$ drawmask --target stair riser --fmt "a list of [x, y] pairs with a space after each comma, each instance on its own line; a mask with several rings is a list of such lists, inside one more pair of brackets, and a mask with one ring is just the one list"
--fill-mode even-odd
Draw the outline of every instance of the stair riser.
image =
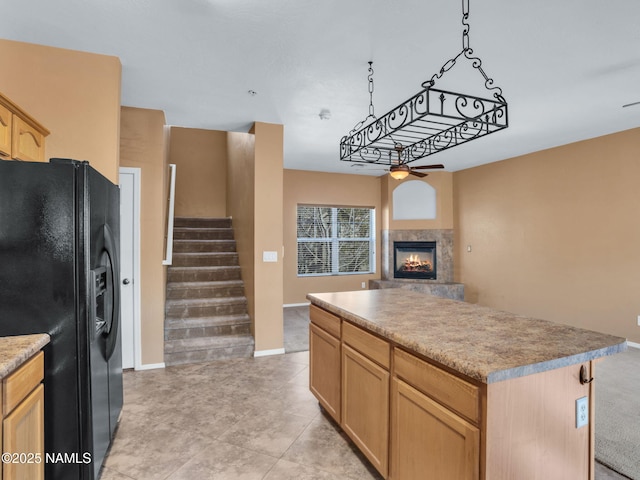
[[166, 366], [196, 363], [200, 363], [238, 358], [250, 358], [253, 356], [254, 346], [250, 345], [238, 346], [207, 350], [200, 350], [187, 352], [165, 353], [164, 358]]
[[173, 244], [173, 249], [174, 253], [186, 253], [225, 252], [236, 252], [236, 246], [235, 241], [228, 240], [212, 241], [194, 241], [176, 240]]
[[179, 271], [169, 269], [167, 276], [167, 282], [197, 282], [233, 280], [241, 280], [240, 269], [226, 269], [197, 271]]
[[177, 340], [182, 339], [206, 337], [224, 335], [250, 334], [250, 324], [232, 324], [230, 325], [224, 325], [204, 327], [195, 327], [180, 329], [169, 329], [165, 330], [165, 340]]
[[232, 254], [225, 253], [223, 254], [199, 255], [179, 254], [173, 256], [173, 266], [177, 267], [186, 266], [238, 266], [238, 255], [234, 253]]
[[201, 230], [174, 230], [174, 240], [234, 240], [233, 230], [229, 229], [203, 229]]
[[174, 228], [231, 228], [232, 224], [231, 219], [225, 218], [216, 218], [212, 219], [208, 218], [182, 218], [178, 217], [174, 219]]
[[167, 292], [167, 300], [171, 300], [205, 298], [244, 297], [244, 289], [242, 285], [234, 286], [216, 287], [182, 288], [172, 289], [170, 283]]
[[247, 307], [246, 303], [239, 303], [237, 304], [207, 305], [187, 305], [183, 304], [169, 305], [166, 308], [166, 316], [177, 318], [210, 317], [214, 316], [247, 314]]

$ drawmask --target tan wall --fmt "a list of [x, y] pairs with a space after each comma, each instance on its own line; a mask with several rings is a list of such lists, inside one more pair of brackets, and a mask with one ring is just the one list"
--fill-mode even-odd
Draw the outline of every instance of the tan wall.
[[465, 283], [465, 300], [505, 310], [627, 337], [633, 342], [640, 342], [640, 329], [637, 325], [637, 317], [640, 312], [640, 273], [637, 250], [640, 243], [640, 222], [637, 217], [640, 206], [640, 129], [635, 129], [454, 173], [454, 188], [456, 241], [456, 280]]
[[[255, 181], [254, 185], [255, 239], [254, 249], [255, 263], [255, 322], [255, 352], [279, 349], [283, 348], [283, 261], [282, 257], [283, 245], [283, 126], [258, 122], [254, 125], [255, 143]], [[277, 251], [277, 262], [263, 262], [264, 251]]]
[[143, 365], [163, 363], [164, 359], [164, 321], [166, 278], [166, 268], [162, 264], [164, 257], [165, 238], [167, 163], [166, 159], [164, 133], [165, 118], [163, 111], [123, 107], [121, 115], [121, 137], [120, 158], [122, 167], [135, 167], [141, 169], [141, 204], [140, 208], [141, 278], [141, 356]]
[[227, 132], [187, 128], [171, 127], [169, 145], [169, 163], [176, 164], [175, 217], [226, 217], [227, 147]]
[[0, 90], [52, 132], [46, 139], [45, 158], [58, 157], [88, 160], [91, 165], [112, 181], [118, 183], [121, 64], [117, 57], [94, 54], [0, 39], [0, 58], [4, 67], [0, 83]]
[[[382, 187], [382, 193], [384, 201], [383, 206], [383, 211], [389, 217], [383, 219], [383, 229], [394, 230], [448, 229], [452, 229], [454, 224], [453, 203], [453, 174], [450, 172], [438, 171], [428, 172], [428, 177], [420, 178], [410, 175], [406, 178], [402, 180], [395, 180], [389, 175], [385, 175], [381, 177]], [[436, 218], [431, 220], [393, 220], [393, 190], [402, 183], [415, 180], [422, 181], [432, 186], [436, 191]]]
[[[305, 297], [307, 293], [360, 290], [362, 281], [368, 286], [368, 280], [380, 278], [380, 227], [382, 219], [381, 191], [381, 177], [358, 175], [325, 173], [294, 170], [284, 170], [284, 217], [283, 221], [284, 235], [284, 304], [292, 304], [308, 302]], [[361, 275], [297, 277], [297, 204], [374, 207], [376, 211], [376, 226], [377, 233], [376, 250], [377, 254], [375, 274]]]
[[[282, 186], [283, 126], [260, 123], [256, 123], [251, 134], [229, 132], [228, 137], [228, 159], [227, 212], [232, 218], [241, 267], [252, 325], [256, 352], [283, 348], [282, 283]], [[278, 263], [262, 263], [262, 254], [265, 250], [278, 252]]]
[[227, 180], [227, 215], [232, 217], [232, 222], [243, 282], [248, 303], [248, 310], [252, 323], [251, 328], [252, 334], [255, 334], [255, 284], [254, 280], [255, 270], [254, 260], [255, 228], [254, 221], [255, 217], [254, 190], [255, 168], [255, 138], [253, 134], [229, 132], [227, 136], [228, 159]]

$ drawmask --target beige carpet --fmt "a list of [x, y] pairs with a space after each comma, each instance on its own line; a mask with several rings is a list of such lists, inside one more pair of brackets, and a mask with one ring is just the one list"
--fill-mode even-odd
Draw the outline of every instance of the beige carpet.
[[596, 370], [595, 453], [596, 460], [616, 471], [634, 480], [640, 480], [640, 349], [630, 347], [626, 352], [607, 357], [597, 364]]

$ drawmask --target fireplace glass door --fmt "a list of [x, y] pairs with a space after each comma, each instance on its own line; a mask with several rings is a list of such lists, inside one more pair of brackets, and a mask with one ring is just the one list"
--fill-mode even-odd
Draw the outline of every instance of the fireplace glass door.
[[436, 242], [421, 242], [394, 242], [394, 278], [425, 279], [437, 279], [436, 258]]

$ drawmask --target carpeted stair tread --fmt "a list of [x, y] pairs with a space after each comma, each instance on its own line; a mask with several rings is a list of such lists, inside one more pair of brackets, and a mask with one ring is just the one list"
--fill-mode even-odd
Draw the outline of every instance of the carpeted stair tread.
[[241, 270], [239, 266], [208, 266], [204, 267], [172, 267], [168, 270], [167, 279], [167, 283], [178, 282], [197, 282], [210, 281], [237, 280], [241, 280]]
[[241, 266], [232, 265], [234, 266], [217, 265], [212, 266], [183, 266], [171, 267], [171, 271], [178, 272], [187, 271], [185, 272], [198, 271], [210, 271], [233, 270], [239, 270]]
[[234, 266], [238, 266], [238, 254], [234, 251], [223, 251], [209, 252], [205, 251], [203, 252], [182, 252], [174, 253], [173, 258], [173, 263], [172, 267], [206, 266], [222, 266], [220, 265]]
[[167, 284], [167, 300], [175, 300], [191, 298], [209, 298], [232, 297], [244, 296], [244, 282], [240, 279], [235, 280], [204, 281], [200, 282], [171, 282]]
[[226, 228], [205, 228], [185, 227], [183, 228], [178, 228], [174, 229], [174, 240], [233, 240], [234, 238], [232, 229]]
[[226, 297], [204, 298], [170, 299], [166, 301], [167, 306], [180, 305], [198, 306], [217, 305], [224, 305], [247, 304], [247, 299], [243, 295], [238, 297]]
[[193, 227], [224, 228], [232, 228], [232, 223], [231, 219], [226, 217], [220, 218], [210, 218], [188, 217], [176, 217], [174, 220], [174, 228]]
[[215, 287], [216, 286], [220, 287], [231, 286], [243, 286], [244, 282], [241, 280], [222, 280], [218, 281], [212, 281], [190, 282], [168, 282], [168, 289], [178, 289], [199, 288], [211, 286]]
[[165, 353], [172, 353], [222, 348], [226, 348], [241, 345], [254, 345], [254, 338], [249, 334], [242, 334], [240, 335], [228, 335], [213, 337], [204, 337], [184, 339], [165, 341]]
[[225, 325], [238, 324], [243, 324], [250, 325], [250, 317], [246, 314], [237, 314], [233, 315], [226, 315], [207, 317], [172, 318], [168, 316], [165, 321], [165, 328], [170, 330], [177, 329]]

